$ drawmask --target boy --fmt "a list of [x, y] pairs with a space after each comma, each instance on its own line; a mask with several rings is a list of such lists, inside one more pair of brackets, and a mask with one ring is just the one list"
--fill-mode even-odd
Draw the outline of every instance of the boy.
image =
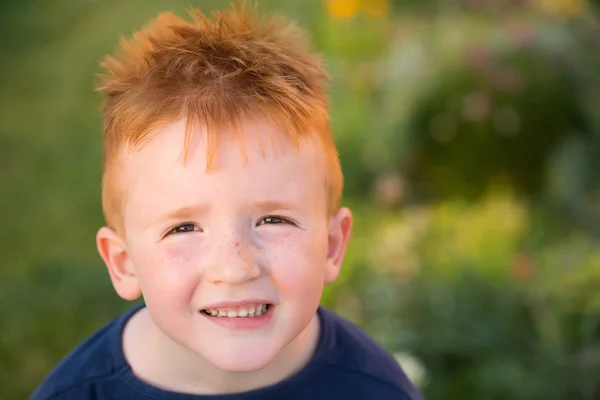
[[275, 18], [260, 23], [254, 13], [241, 4], [208, 18], [193, 10], [191, 23], [166, 13], [124, 45], [122, 53], [102, 62], [107, 72], [98, 88], [104, 95], [104, 142], [103, 209], [107, 224], [97, 233], [97, 246], [118, 296], [131, 301], [143, 296], [145, 304], [132, 309], [90, 337], [62, 361], [33, 395], [32, 400], [171, 399], [417, 399], [422, 398], [392, 357], [355, 326], [319, 306], [323, 285], [337, 279], [353, 221], [349, 209], [339, 207], [343, 178], [329, 125], [325, 85], [327, 76], [303, 33]]

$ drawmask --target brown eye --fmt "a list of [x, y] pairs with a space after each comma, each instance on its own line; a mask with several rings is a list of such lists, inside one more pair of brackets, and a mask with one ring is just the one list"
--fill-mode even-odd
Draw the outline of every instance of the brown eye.
[[200, 231], [200, 229], [195, 225], [190, 223], [186, 223], [175, 227], [168, 233], [171, 234], [178, 234], [196, 231]]
[[280, 217], [274, 216], [267, 216], [260, 220], [257, 225], [275, 224], [292, 223], [288, 220]]

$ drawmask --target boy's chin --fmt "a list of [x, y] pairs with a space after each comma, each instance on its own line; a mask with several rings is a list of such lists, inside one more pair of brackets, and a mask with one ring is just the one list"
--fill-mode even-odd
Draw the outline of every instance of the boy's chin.
[[242, 373], [255, 372], [263, 369], [273, 362], [279, 352], [276, 348], [265, 349], [263, 345], [259, 347], [248, 347], [237, 349], [214, 348], [209, 350], [209, 352], [204, 352], [203, 357], [209, 361], [213, 366], [223, 371], [235, 373]]

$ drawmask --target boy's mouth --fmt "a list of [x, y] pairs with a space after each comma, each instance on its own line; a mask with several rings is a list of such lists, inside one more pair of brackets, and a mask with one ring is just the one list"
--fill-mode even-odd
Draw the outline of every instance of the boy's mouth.
[[250, 304], [245, 306], [235, 307], [214, 308], [208, 309], [204, 309], [200, 311], [207, 315], [212, 317], [223, 318], [227, 317], [230, 318], [253, 318], [260, 317], [267, 313], [272, 306], [272, 304]]

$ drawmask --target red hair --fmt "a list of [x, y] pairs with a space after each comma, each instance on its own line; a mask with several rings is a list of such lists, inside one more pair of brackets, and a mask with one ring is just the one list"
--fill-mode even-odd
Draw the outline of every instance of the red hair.
[[219, 142], [219, 132], [229, 127], [238, 127], [242, 121], [256, 117], [262, 117], [275, 124], [295, 143], [305, 138], [317, 137], [323, 145], [327, 164], [328, 205], [330, 214], [338, 210], [344, 181], [330, 128], [326, 89], [328, 76], [322, 66], [320, 57], [312, 51], [307, 35], [293, 24], [276, 17], [259, 20], [255, 10], [239, 2], [228, 10], [215, 12], [209, 18], [197, 9], [190, 10], [191, 22], [169, 13], [162, 13], [144, 29], [134, 34], [130, 40], [122, 40], [119, 55], [106, 57], [101, 64], [105, 71], [97, 88], [104, 96], [103, 110], [104, 133], [104, 163], [102, 193], [103, 209], [107, 224], [114, 229], [121, 229], [121, 204], [125, 189], [119, 184], [118, 159], [124, 148], [140, 149], [160, 127], [181, 119], [186, 121], [185, 153], [189, 151], [190, 136], [194, 126], [202, 126], [207, 132], [209, 169]]

